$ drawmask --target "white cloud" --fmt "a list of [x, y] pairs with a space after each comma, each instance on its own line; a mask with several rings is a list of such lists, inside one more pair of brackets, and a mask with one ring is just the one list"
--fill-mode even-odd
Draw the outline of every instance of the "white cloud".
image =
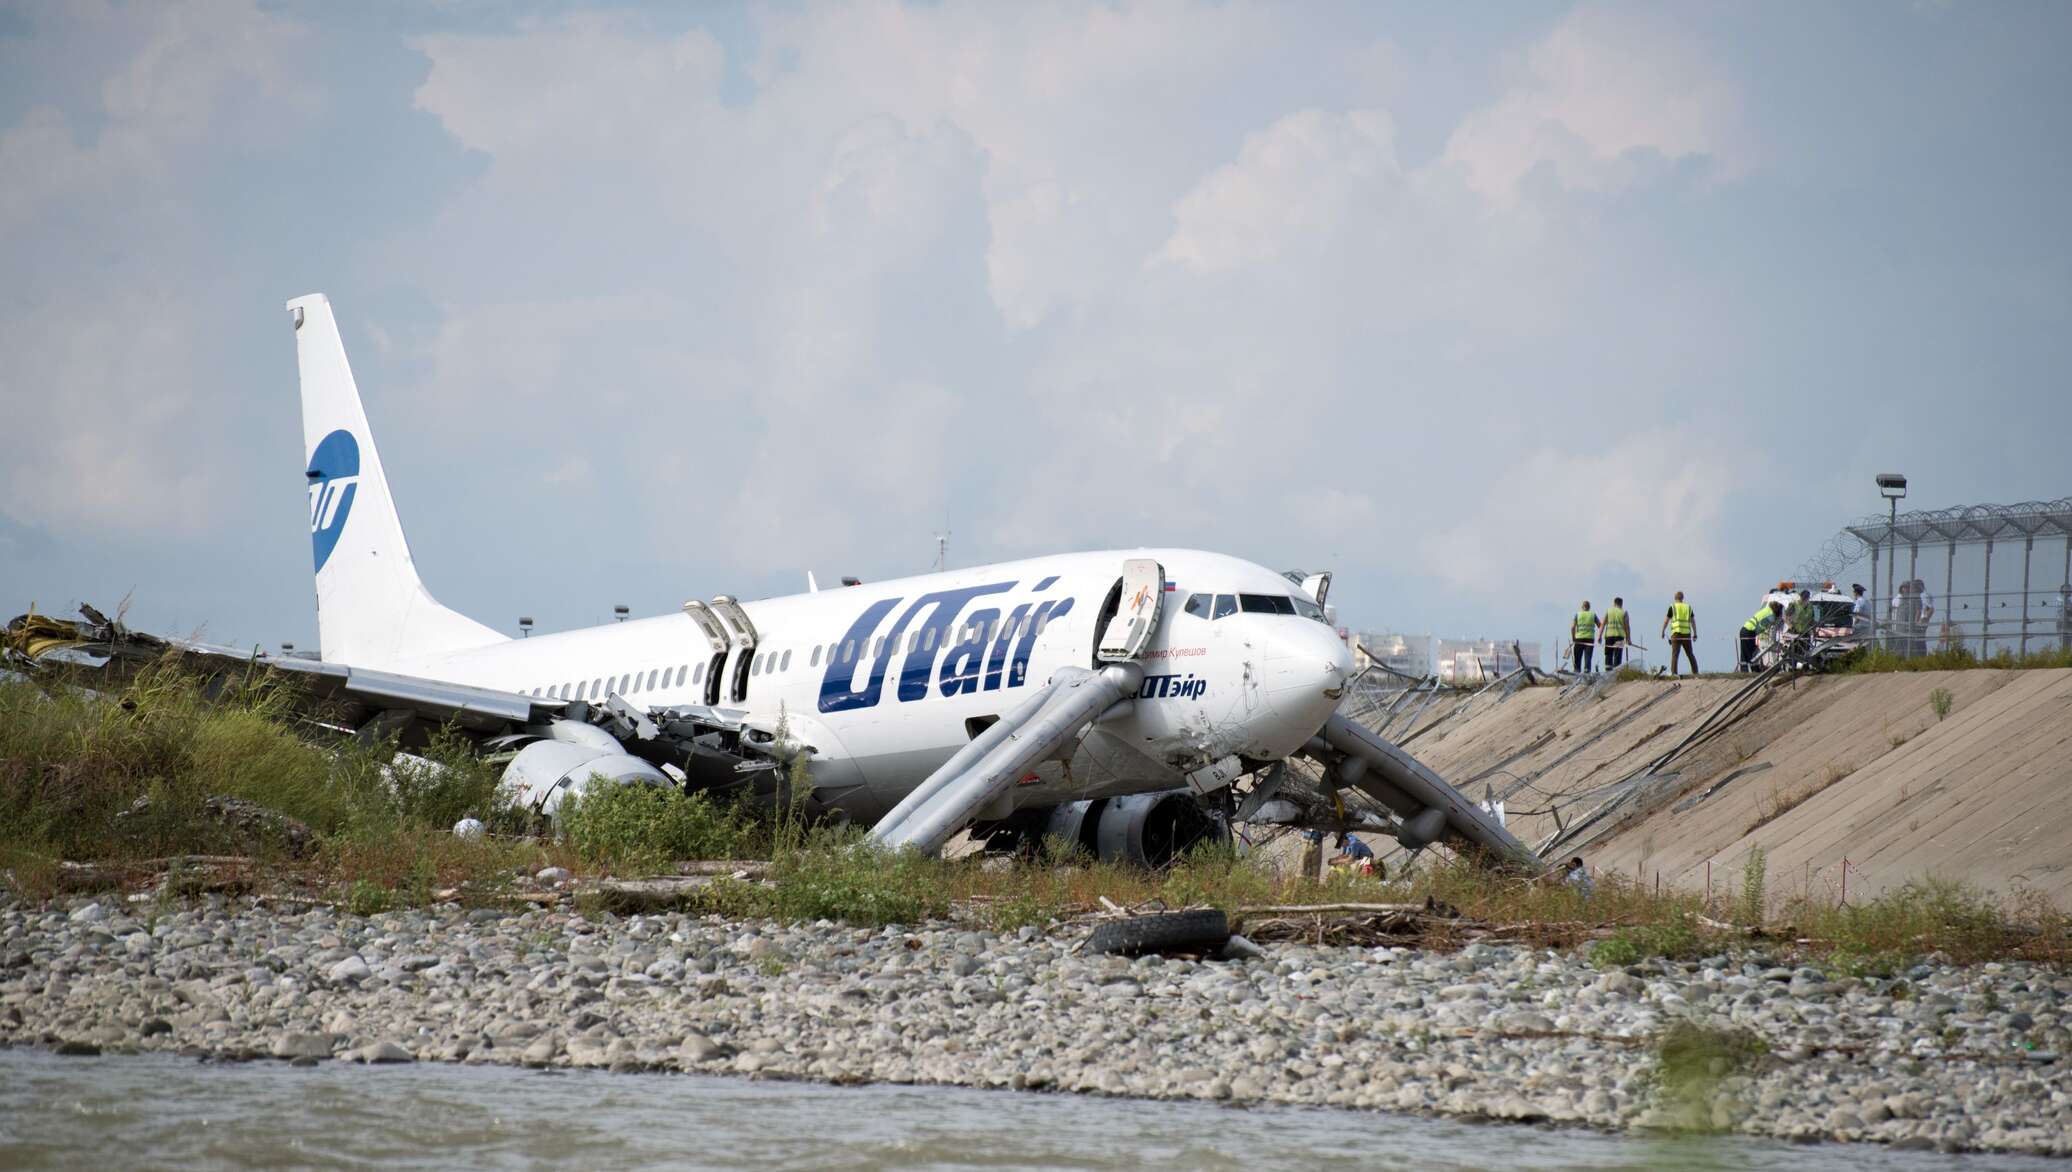
[[1492, 600], [1515, 591], [1517, 580], [1492, 568], [1510, 566], [1564, 567], [1564, 579], [1532, 583], [1542, 595], [1587, 594], [1603, 567], [1622, 567], [1640, 578], [1626, 589], [1640, 597], [1722, 581], [1729, 565], [1719, 523], [1738, 482], [1761, 478], [1762, 455], [1714, 443], [1697, 427], [1664, 425], [1616, 438], [1585, 428], [1573, 444], [1535, 446], [1517, 458], [1492, 462], [1497, 472], [1481, 504], [1423, 540], [1420, 551], [1431, 573], [1463, 591]]
[[1647, 154], [1670, 160], [1704, 157], [1724, 175], [1735, 174], [1751, 162], [1736, 90], [1713, 59], [1667, 22], [1633, 10], [1584, 7], [1568, 15], [1549, 35], [1526, 52], [1509, 89], [1496, 103], [1465, 118], [1446, 143], [1445, 160], [1464, 169], [1476, 191], [1503, 204], [1515, 201], [1526, 178], [1543, 166], [1564, 186], [1598, 191], [1630, 184], [1642, 171]]
[[46, 30], [52, 38], [104, 50], [109, 43], [128, 46], [124, 62], [101, 83], [99, 107], [81, 125], [53, 105], [32, 106], [0, 137], [0, 232], [16, 226], [59, 201], [123, 196], [164, 181], [186, 151], [205, 140], [274, 135], [317, 100], [312, 90], [296, 77], [291, 64], [304, 39], [296, 25], [261, 11], [253, 0], [208, 0], [133, 6], [90, 1], [47, 10], [56, 27]]
[[[433, 64], [416, 102], [489, 162], [482, 179], [445, 213], [425, 282], [464, 319], [515, 312], [494, 331], [452, 322], [429, 380], [457, 403], [534, 396], [602, 375], [637, 397], [718, 371], [737, 391], [723, 402], [649, 401], [628, 458], [642, 468], [661, 462], [658, 436], [730, 435], [700, 449], [684, 491], [732, 494], [722, 557], [743, 568], [802, 549], [845, 560], [950, 522], [976, 556], [1098, 541], [1219, 541], [1236, 531], [1303, 548], [1351, 530], [1400, 546], [1420, 541], [1431, 519], [1384, 507], [1373, 474], [1414, 481], [1456, 477], [1460, 452], [1530, 448], [1564, 424], [1577, 374], [1536, 355], [1573, 332], [1576, 280], [1613, 263], [1539, 218], [1488, 216], [1513, 198], [1520, 173], [1480, 147], [1528, 115], [1569, 127], [1591, 161], [1643, 147], [1674, 155], [1712, 146], [1710, 115], [1621, 115], [1621, 101], [1651, 99], [1656, 72], [1599, 73], [1636, 38], [1587, 15], [1566, 22], [1532, 52], [1519, 88], [1465, 121], [1448, 157], [1406, 169], [1387, 110], [1271, 103], [1243, 134], [1199, 111], [1288, 47], [1289, 24], [1249, 5], [915, 6], [869, 2], [763, 13], [753, 96], [722, 103], [723, 62], [704, 33], [666, 34], [622, 17], [569, 18], [494, 36], [441, 36], [416, 42]], [[516, 266], [473, 225], [548, 221], [572, 206], [611, 220], [592, 239], [638, 238], [678, 288], [631, 296], [674, 305], [663, 330], [643, 305], [544, 295], [551, 285], [596, 280], [593, 257], [535, 248]], [[1312, 44], [1304, 50], [1341, 64], [1396, 59], [1386, 48]], [[1459, 483], [1453, 504], [1472, 513], [1522, 485]], [[1590, 374], [1585, 381], [1603, 403], [1626, 406], [1635, 393]], [[1346, 456], [1345, 436], [1371, 438], [1372, 460]]]
[[1338, 116], [1313, 109], [1285, 116], [1263, 132], [1248, 136], [1237, 160], [1213, 172], [1180, 200], [1175, 210], [1176, 228], [1157, 256], [1199, 271], [1218, 271], [1243, 264], [1274, 262], [1294, 240], [1328, 238], [1353, 221], [1385, 214], [1384, 202], [1401, 186], [1402, 174], [1394, 153], [1392, 124], [1384, 111], [1356, 110]]
[[196, 159], [222, 149], [248, 149], [281, 141], [314, 106], [316, 96], [295, 74], [295, 54], [306, 44], [299, 29], [248, 2], [203, 2], [116, 6], [95, 2], [49, 7], [35, 16], [47, 50], [110, 61], [90, 107], [75, 117], [53, 103], [33, 105], [0, 133], [0, 261], [23, 297], [17, 310], [0, 316], [0, 401], [14, 442], [0, 472], [8, 512], [53, 528], [194, 533], [207, 528], [226, 498], [224, 419], [235, 415], [234, 393], [208, 365], [202, 313], [195, 299], [211, 274], [175, 273], [166, 262], [196, 242], [211, 209], [193, 196]]
[[45, 304], [26, 314], [0, 317], [0, 352], [11, 356], [0, 371], [0, 403], [7, 404], [9, 457], [0, 464], [0, 496], [9, 514], [50, 526], [76, 526], [135, 533], [163, 530], [192, 533], [205, 527], [224, 476], [205, 439], [210, 430], [196, 412], [207, 399], [195, 389], [202, 382], [185, 316], [167, 309], [178, 301], [167, 290], [138, 288], [112, 295], [88, 307], [72, 303]]

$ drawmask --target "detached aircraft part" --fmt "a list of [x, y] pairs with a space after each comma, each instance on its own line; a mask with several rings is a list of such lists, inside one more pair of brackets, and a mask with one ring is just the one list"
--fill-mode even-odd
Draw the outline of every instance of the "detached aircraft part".
[[1064, 843], [1102, 861], [1155, 869], [1163, 868], [1201, 843], [1229, 843], [1232, 831], [1220, 817], [1204, 807], [1190, 790], [1177, 789], [1110, 799], [1098, 799], [1019, 811], [1005, 820], [973, 826], [973, 834], [985, 842], [989, 850], [1020, 853], [1039, 851], [1048, 840]]
[[1414, 850], [1442, 841], [1464, 853], [1537, 871], [1546, 869], [1543, 861], [1492, 817], [1409, 754], [1372, 731], [1335, 713], [1306, 751], [1327, 768], [1327, 784], [1363, 790], [1403, 820], [1395, 832], [1401, 845]]
[[579, 794], [599, 780], [612, 784], [635, 784], [672, 785], [671, 780], [651, 763], [627, 754], [601, 749], [592, 744], [580, 744], [558, 740], [540, 740], [523, 747], [505, 768], [502, 787], [515, 795], [516, 801], [530, 812], [553, 818], [566, 798]]
[[987, 728], [912, 791], [870, 830], [872, 841], [893, 848], [910, 847], [932, 855], [997, 801], [1010, 795], [1015, 782], [1037, 764], [1069, 751], [1086, 725], [1137, 693], [1143, 678], [1142, 668], [1134, 663], [1108, 665], [1097, 672], [1081, 668], [1063, 668], [1034, 696]]

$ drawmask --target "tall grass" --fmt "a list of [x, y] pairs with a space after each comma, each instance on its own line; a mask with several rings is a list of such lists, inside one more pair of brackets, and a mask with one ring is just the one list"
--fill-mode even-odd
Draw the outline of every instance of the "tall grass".
[[1836, 666], [1835, 671], [1852, 674], [1970, 670], [1981, 668], [2008, 670], [2034, 670], [2072, 667], [2072, 650], [2057, 647], [2020, 654], [2006, 647], [1990, 656], [1982, 657], [1967, 648], [1940, 649], [1921, 656], [1903, 656], [1881, 647], [1866, 647], [1851, 654]]
[[1995, 899], [1966, 884], [1930, 878], [1908, 883], [1865, 901], [1844, 905], [1803, 897], [1783, 909], [1782, 918], [1843, 969], [1889, 973], [1927, 953], [1940, 952], [1961, 963], [2016, 958], [2062, 963], [2072, 959], [2072, 919], [2033, 890], [2019, 890], [2004, 899]]
[[[206, 682], [169, 666], [144, 671], [117, 693], [105, 694], [23, 680], [0, 680], [0, 857], [21, 880], [50, 872], [57, 860], [122, 863], [185, 855], [239, 855], [302, 869], [312, 882], [426, 886], [486, 867], [491, 856], [516, 865], [539, 855], [539, 849], [499, 844], [457, 845], [450, 828], [462, 816], [482, 817], [493, 830], [515, 830], [517, 817], [498, 794], [499, 774], [456, 736], [437, 735], [420, 755], [398, 758], [392, 746], [320, 734], [299, 716], [308, 706], [291, 684], [261, 671], [242, 679]], [[224, 818], [218, 798], [238, 799], [267, 813], [261, 820]], [[313, 858], [296, 859], [295, 843], [314, 840]], [[288, 833], [278, 819], [299, 823], [309, 834]]]

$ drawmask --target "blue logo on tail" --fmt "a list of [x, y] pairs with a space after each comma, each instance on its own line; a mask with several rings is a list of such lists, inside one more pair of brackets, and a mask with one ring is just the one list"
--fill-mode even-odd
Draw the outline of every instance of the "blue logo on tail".
[[356, 491], [360, 467], [359, 445], [348, 431], [341, 429], [330, 433], [318, 443], [307, 470], [315, 570], [321, 571], [334, 549], [346, 523]]

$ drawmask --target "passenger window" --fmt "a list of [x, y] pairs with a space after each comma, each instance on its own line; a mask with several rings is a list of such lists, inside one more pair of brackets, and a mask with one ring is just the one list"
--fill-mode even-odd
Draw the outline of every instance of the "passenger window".
[[791, 649], [786, 649], [782, 654], [779, 665], [779, 671], [788, 671], [791, 654]]
[[1234, 595], [1224, 594], [1217, 594], [1214, 600], [1212, 620], [1220, 619], [1236, 613], [1238, 609], [1237, 599]]
[[814, 645], [809, 656], [809, 666], [817, 667], [819, 664], [821, 649], [820, 645]]
[[855, 649], [855, 640], [849, 640], [845, 642], [843, 649], [842, 662], [846, 664], [853, 662]]
[[700, 684], [703, 680], [706, 672], [707, 664], [702, 661], [695, 665], [693, 672], [691, 681], [693, 685]]
[[651, 669], [647, 677], [645, 685], [645, 690], [654, 690], [658, 679], [658, 670]]
[[921, 647], [924, 652], [928, 652], [933, 651], [936, 640], [936, 634], [935, 630], [932, 626], [928, 628], [923, 636]]
[[1186, 614], [1203, 619], [1209, 619], [1213, 597], [1208, 594], [1197, 593], [1191, 595], [1186, 602], [1183, 609]]

